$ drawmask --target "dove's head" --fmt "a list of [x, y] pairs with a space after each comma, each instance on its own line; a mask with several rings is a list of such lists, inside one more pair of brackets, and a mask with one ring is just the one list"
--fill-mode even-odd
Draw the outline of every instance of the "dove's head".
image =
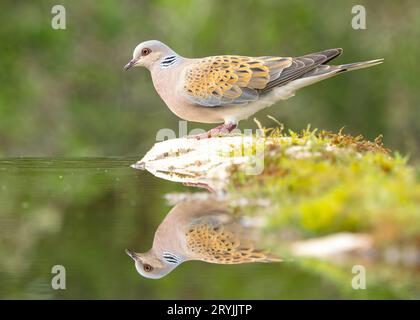
[[139, 274], [147, 278], [154, 279], [158, 279], [163, 277], [173, 270], [179, 263], [170, 263], [164, 260], [159, 259], [155, 253], [151, 250], [146, 253], [137, 253], [126, 248], [126, 252], [135, 262], [135, 267]]
[[155, 40], [151, 40], [140, 43], [136, 46], [133, 52], [133, 59], [123, 67], [126, 71], [132, 67], [141, 66], [145, 67], [149, 69], [156, 63], [158, 63], [164, 58], [172, 55], [176, 55], [174, 51], [162, 42]]

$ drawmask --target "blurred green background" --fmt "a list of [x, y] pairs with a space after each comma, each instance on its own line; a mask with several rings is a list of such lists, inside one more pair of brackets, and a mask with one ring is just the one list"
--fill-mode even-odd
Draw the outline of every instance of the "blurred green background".
[[[159, 39], [187, 58], [219, 54], [268, 55], [294, 56], [336, 47], [345, 48], [337, 63], [345, 63], [385, 57], [385, 63], [374, 68], [348, 73], [301, 90], [294, 98], [258, 113], [257, 117], [267, 127], [275, 124], [264, 115], [271, 114], [293, 130], [300, 130], [310, 123], [312, 127], [336, 131], [345, 125], [348, 132], [374, 138], [382, 133], [387, 147], [410, 155], [413, 162], [420, 157], [420, 111], [419, 107], [420, 5], [417, 1], [249, 1], [116, 1], [6, 1], [0, 3], [0, 157], [130, 157], [122, 159], [102, 159], [82, 160], [71, 163], [16, 159], [0, 161], [0, 298], [346, 298], [390, 298], [413, 297], [406, 285], [417, 286], [419, 282], [403, 275], [394, 284], [376, 283], [367, 290], [351, 290], [351, 272], [339, 275], [324, 266], [298, 267], [294, 264], [268, 265], [219, 266], [195, 262], [184, 265], [164, 279], [157, 281], [143, 279], [137, 274], [131, 261], [123, 252], [126, 247], [144, 251], [150, 248], [155, 228], [170, 209], [162, 199], [164, 193], [186, 189], [126, 167], [140, 157], [153, 145], [158, 129], [169, 128], [178, 131], [178, 118], [170, 112], [155, 92], [147, 71], [139, 68], [126, 73], [121, 68], [131, 59], [133, 47], [144, 40]], [[67, 290], [55, 291], [50, 288], [51, 266], [62, 263], [67, 269]], [[351, 29], [352, 6], [363, 4], [367, 10], [367, 30]], [[57, 3], [66, 7], [67, 30], [53, 30], [51, 9]], [[240, 128], [256, 128], [252, 119], [240, 123]], [[196, 127], [210, 129], [209, 125], [189, 124], [189, 129]]]
[[[186, 58], [219, 54], [266, 55], [294, 56], [336, 47], [344, 47], [344, 54], [333, 62], [344, 63], [385, 57], [385, 63], [377, 67], [341, 75], [300, 91], [293, 99], [278, 104], [257, 114], [258, 118], [268, 126], [273, 124], [264, 115], [273, 115], [288, 127], [298, 130], [311, 123], [313, 128], [337, 130], [346, 125], [348, 132], [362, 134], [371, 139], [383, 133], [385, 143], [394, 149], [417, 156], [419, 152], [420, 116], [419, 75], [420, 37], [420, 6], [418, 1], [306, 1], [302, 0], [228, 1], [117, 1], [105, 0], [99, 1], [60, 1], [66, 8], [67, 30], [52, 30], [51, 25], [51, 8], [57, 1], [2, 1], [0, 13], [1, 24], [0, 33], [0, 156], [91, 156], [138, 155], [142, 147], [149, 147], [155, 139], [156, 132], [161, 128], [170, 128], [178, 132], [178, 118], [170, 112], [155, 92], [146, 69], [136, 69], [126, 73], [121, 68], [130, 60], [134, 47], [143, 40], [160, 39]], [[367, 11], [367, 30], [353, 30], [351, 26], [352, 7], [357, 4], [363, 4]], [[256, 127], [252, 120], [240, 124], [240, 128]], [[207, 129], [209, 125], [189, 124]]]

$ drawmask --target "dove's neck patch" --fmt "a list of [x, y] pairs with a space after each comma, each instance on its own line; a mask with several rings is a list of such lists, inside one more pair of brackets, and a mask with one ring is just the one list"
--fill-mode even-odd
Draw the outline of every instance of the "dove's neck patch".
[[175, 55], [171, 55], [164, 57], [160, 63], [160, 66], [162, 69], [167, 68], [175, 64], [178, 59], [179, 58]]
[[166, 252], [163, 252], [162, 256], [165, 261], [170, 264], [178, 264], [182, 262], [182, 259], [175, 255], [175, 254], [168, 252], [164, 251]]

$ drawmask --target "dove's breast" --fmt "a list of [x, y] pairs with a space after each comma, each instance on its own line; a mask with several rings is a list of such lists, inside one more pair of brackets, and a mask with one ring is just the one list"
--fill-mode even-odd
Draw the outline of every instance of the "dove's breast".
[[184, 87], [185, 75], [185, 68], [175, 66], [165, 69], [160, 69], [151, 70], [153, 83], [156, 90], [159, 95], [163, 100], [171, 111], [179, 117], [185, 120], [189, 121], [205, 123], [219, 123], [224, 121], [226, 109], [220, 108], [211, 108], [205, 107], [195, 104], [186, 96]]

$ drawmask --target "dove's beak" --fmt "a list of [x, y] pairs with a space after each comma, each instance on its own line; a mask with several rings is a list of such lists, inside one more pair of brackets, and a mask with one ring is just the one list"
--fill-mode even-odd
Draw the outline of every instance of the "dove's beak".
[[138, 61], [138, 59], [132, 59], [131, 61], [124, 66], [124, 70], [126, 70], [126, 71], [134, 66], [135, 66]]
[[134, 251], [127, 249], [125, 249], [126, 254], [132, 258], [132, 259], [136, 261], [139, 257], [138, 256]]

